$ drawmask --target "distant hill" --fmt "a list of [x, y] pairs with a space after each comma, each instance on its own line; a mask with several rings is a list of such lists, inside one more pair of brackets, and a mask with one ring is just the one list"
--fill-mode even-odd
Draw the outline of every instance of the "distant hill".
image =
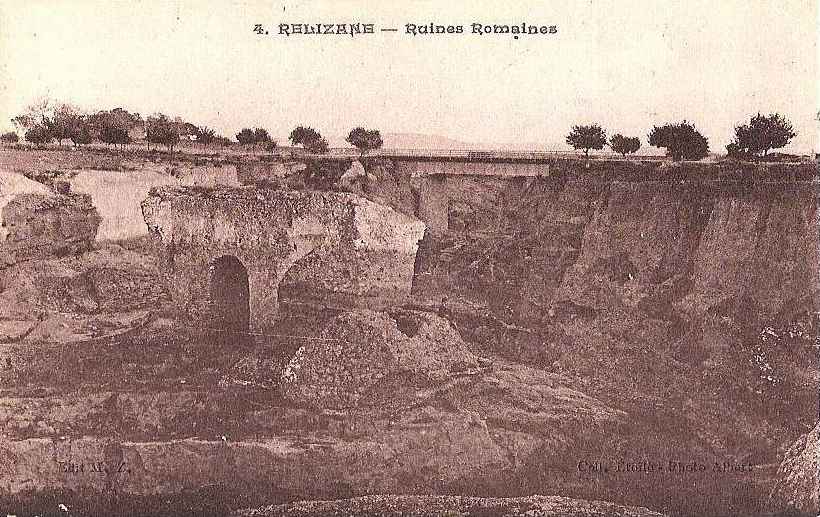
[[[439, 135], [416, 133], [399, 133], [383, 132], [382, 136], [384, 143], [384, 148], [393, 149], [447, 149], [470, 150], [568, 150], [566, 145], [551, 145], [533, 142], [515, 143], [485, 142], [472, 142], [459, 140]], [[342, 138], [332, 140], [331, 145], [341, 147], [351, 147]]]
[[[465, 142], [442, 136], [417, 133], [398, 133], [382, 132], [381, 135], [384, 143], [383, 148], [400, 149], [475, 149], [482, 148], [480, 144]], [[331, 146], [340, 148], [349, 147], [354, 147], [345, 141], [344, 137], [336, 138], [332, 137], [328, 139]]]

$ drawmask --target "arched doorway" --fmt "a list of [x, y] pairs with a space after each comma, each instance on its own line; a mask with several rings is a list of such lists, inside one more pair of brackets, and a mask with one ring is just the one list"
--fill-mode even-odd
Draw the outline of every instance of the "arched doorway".
[[247, 271], [244, 265], [235, 256], [223, 256], [218, 258], [211, 263], [209, 274], [210, 298], [213, 320], [210, 325], [217, 329], [232, 332], [244, 333], [248, 331], [250, 318], [249, 303], [249, 287]]

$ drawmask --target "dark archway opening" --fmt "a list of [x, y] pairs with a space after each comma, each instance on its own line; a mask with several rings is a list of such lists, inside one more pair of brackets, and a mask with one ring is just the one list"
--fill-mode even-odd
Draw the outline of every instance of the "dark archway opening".
[[210, 296], [212, 321], [210, 325], [217, 330], [226, 332], [230, 334], [237, 333], [244, 334], [248, 332], [250, 320], [248, 275], [245, 266], [234, 256], [223, 256], [213, 261], [209, 271], [210, 281]]

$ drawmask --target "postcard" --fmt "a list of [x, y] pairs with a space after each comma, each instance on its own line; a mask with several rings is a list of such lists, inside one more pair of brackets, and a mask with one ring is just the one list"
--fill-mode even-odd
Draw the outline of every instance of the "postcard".
[[549, 516], [817, 516], [818, 506], [820, 279], [818, 8], [816, 1], [662, 0], [383, 2], [366, 1], [0, 0], [0, 502], [0, 516], [276, 516], [280, 515]]

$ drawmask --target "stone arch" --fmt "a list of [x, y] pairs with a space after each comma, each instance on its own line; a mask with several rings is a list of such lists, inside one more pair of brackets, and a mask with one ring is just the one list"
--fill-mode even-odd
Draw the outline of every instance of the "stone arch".
[[305, 265], [309, 266], [312, 259], [316, 258], [316, 250], [321, 247], [321, 243], [314, 242], [307, 238], [300, 236], [292, 237], [294, 241], [292, 251], [281, 263], [276, 279], [276, 290], [277, 302], [285, 301], [295, 299], [301, 299], [313, 293], [309, 293], [305, 291], [305, 287], [298, 282], [292, 282], [295, 273], [299, 272]]
[[217, 258], [211, 262], [209, 269], [209, 299], [212, 319], [211, 326], [218, 330], [225, 330], [231, 332], [244, 333], [248, 332], [250, 323], [250, 293], [247, 269], [239, 259], [231, 255], [226, 255]]

